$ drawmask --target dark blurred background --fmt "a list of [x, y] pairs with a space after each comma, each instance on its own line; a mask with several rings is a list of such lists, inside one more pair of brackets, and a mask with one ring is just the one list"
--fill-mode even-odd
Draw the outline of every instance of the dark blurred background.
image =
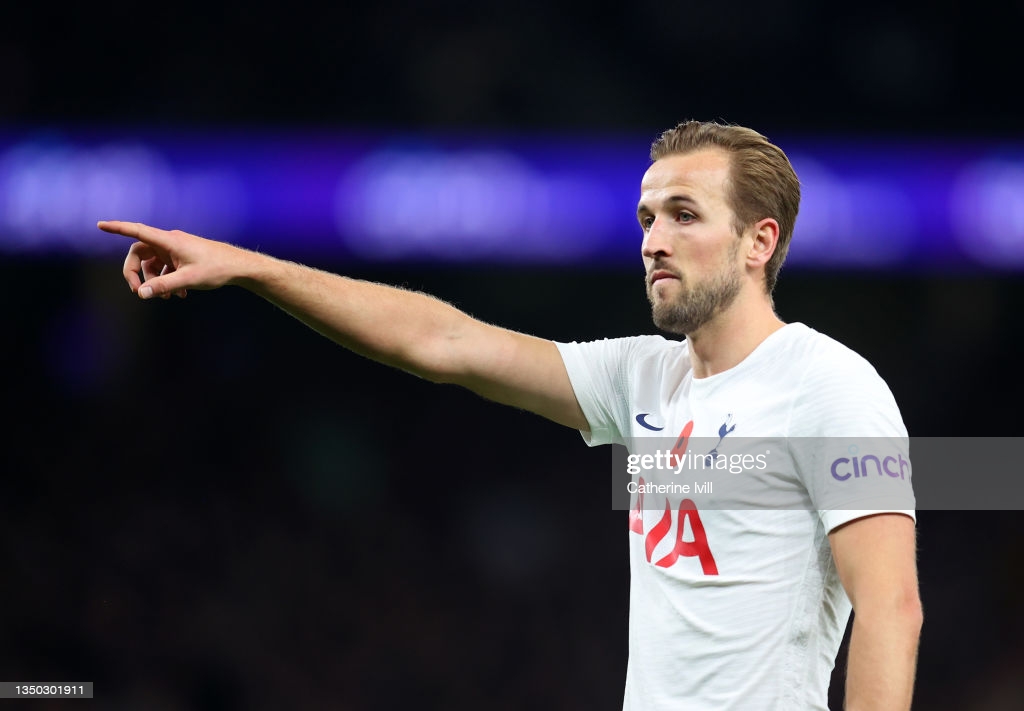
[[[0, 678], [12, 681], [95, 681], [97, 699], [74, 703], [108, 709], [522, 709], [619, 709], [625, 675], [628, 574], [626, 515], [608, 508], [608, 449], [587, 449], [577, 434], [452, 388], [431, 385], [349, 354], [253, 296], [232, 288], [169, 302], [141, 303], [131, 296], [120, 275], [120, 258], [55, 252], [2, 254], [0, 296], [7, 307], [2, 388], [6, 427], [2, 445]], [[976, 141], [1021, 139], [1018, 33], [1024, 4], [832, 5], [812, 2], [668, 4], [641, 0], [632, 4], [472, 2], [339, 4], [200, 3], [9, 6], [0, 11], [0, 129], [10, 132], [103, 129], [449, 132], [633, 137], [642, 160], [652, 136], [684, 118], [721, 119], [791, 136]], [[779, 316], [826, 332], [866, 356], [891, 386], [912, 436], [1018, 436], [1023, 288], [1020, 272], [805, 269], [784, 270], [775, 296]], [[915, 708], [989, 711], [1024, 708], [1024, 615], [1020, 610], [1024, 546], [1017, 511], [919, 513], [920, 573], [925, 613]], [[431, 292], [488, 321], [562, 341], [652, 333], [638, 265], [489, 266], [364, 262], [311, 252], [305, 260], [321, 268]], [[833, 684], [832, 708], [842, 708], [842, 654]]]

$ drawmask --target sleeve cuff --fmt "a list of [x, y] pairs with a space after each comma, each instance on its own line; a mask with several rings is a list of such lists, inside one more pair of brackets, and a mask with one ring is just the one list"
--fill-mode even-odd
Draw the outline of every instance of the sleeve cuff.
[[823, 523], [827, 533], [831, 533], [835, 529], [842, 525], [858, 519], [878, 514], [895, 513], [906, 515], [916, 522], [916, 511], [912, 509], [905, 509], [880, 508], [876, 509], [839, 509], [824, 511], [819, 511], [820, 518]]
[[589, 379], [589, 371], [577, 345], [573, 343], [555, 343], [560, 353], [576, 398], [590, 427], [589, 431], [580, 430], [581, 435], [588, 446], [593, 447], [616, 442], [614, 435], [607, 426], [596, 426], [594, 422], [599, 422], [600, 418], [596, 416], [594, 404], [587, 395], [591, 390]]

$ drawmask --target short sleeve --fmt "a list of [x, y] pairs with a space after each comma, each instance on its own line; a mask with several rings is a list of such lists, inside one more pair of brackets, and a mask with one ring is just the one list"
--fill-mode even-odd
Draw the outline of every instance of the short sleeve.
[[629, 419], [629, 375], [628, 366], [637, 338], [618, 338], [587, 342], [556, 343], [567, 371], [573, 390], [590, 427], [590, 432], [580, 432], [589, 446], [623, 442], [628, 433], [627, 426]]
[[842, 352], [826, 352], [804, 375], [795, 398], [789, 426], [789, 445], [797, 471], [827, 531], [853, 520], [877, 513], [903, 513], [916, 520], [908, 435], [896, 402], [888, 386], [868, 362], [844, 348]]

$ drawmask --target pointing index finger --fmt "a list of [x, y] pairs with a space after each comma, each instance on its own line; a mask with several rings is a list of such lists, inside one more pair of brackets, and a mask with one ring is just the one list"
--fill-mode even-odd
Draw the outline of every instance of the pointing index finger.
[[96, 226], [101, 230], [113, 234], [117, 234], [136, 239], [145, 243], [159, 247], [163, 247], [167, 245], [163, 238], [162, 231], [144, 224], [136, 222], [108, 221], [99, 221]]

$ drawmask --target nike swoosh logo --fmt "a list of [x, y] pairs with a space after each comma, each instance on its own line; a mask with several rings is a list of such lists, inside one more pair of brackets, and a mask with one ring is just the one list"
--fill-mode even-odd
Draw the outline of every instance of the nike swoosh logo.
[[645, 428], [649, 430], [656, 431], [660, 431], [664, 429], [664, 427], [656, 427], [646, 422], [645, 418], [647, 417], [649, 413], [640, 413], [635, 418], [638, 424]]

